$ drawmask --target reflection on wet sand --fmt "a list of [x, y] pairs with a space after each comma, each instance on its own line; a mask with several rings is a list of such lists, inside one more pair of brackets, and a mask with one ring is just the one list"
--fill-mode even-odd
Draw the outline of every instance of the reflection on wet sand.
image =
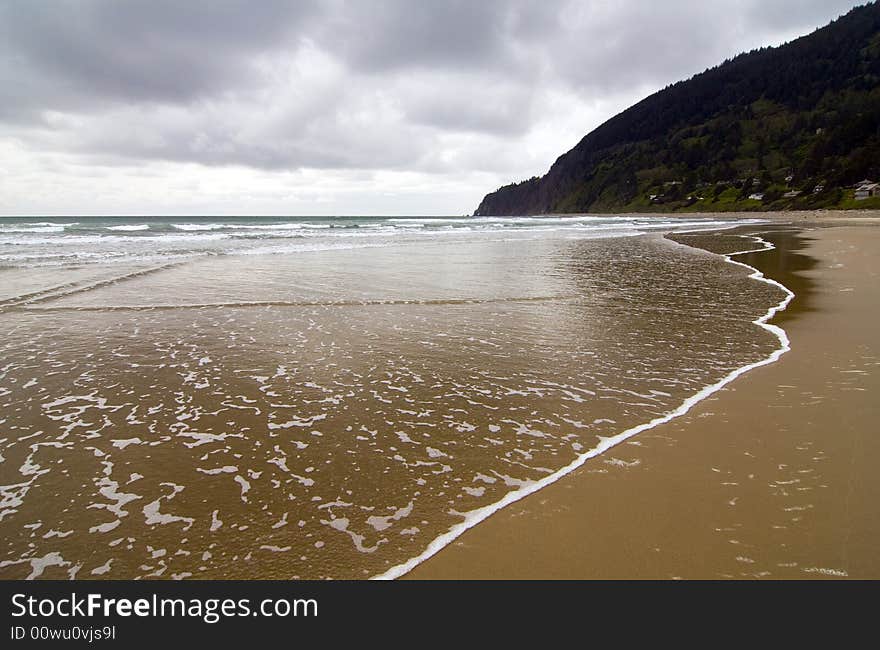
[[2, 577], [355, 578], [372, 576], [419, 554], [432, 540], [473, 511], [560, 468], [607, 437], [663, 414], [738, 367], [766, 357], [779, 342], [752, 322], [780, 300], [780, 289], [748, 279], [748, 272], [715, 255], [653, 236], [595, 240], [548, 237], [529, 240], [415, 244], [284, 257], [210, 257], [62, 291], [6, 304], [0, 314], [3, 337], [0, 525], [4, 547]]
[[817, 260], [804, 252], [811, 238], [804, 230], [785, 225], [761, 227], [741, 227], [724, 233], [704, 234], [670, 234], [669, 238], [689, 245], [698, 246], [714, 252], [727, 253], [743, 249], [744, 237], [759, 237], [772, 245], [771, 249], [737, 255], [737, 260], [755, 268], [759, 268], [767, 276], [775, 279], [791, 290], [797, 298], [786, 309], [775, 316], [773, 322], [781, 326], [800, 315], [813, 310], [813, 295], [816, 282], [807, 272], [816, 268]]
[[[776, 243], [781, 250], [747, 256], [759, 270], [799, 292], [782, 315], [793, 348], [776, 363], [751, 372], [699, 404], [687, 414], [628, 441], [546, 489], [484, 522], [407, 576], [416, 579], [444, 578], [743, 579], [880, 578], [880, 557], [875, 550], [880, 528], [876, 501], [880, 480], [876, 468], [880, 454], [880, 438], [876, 434], [876, 400], [880, 363], [875, 326], [878, 311], [877, 252], [880, 247], [880, 232], [874, 226], [809, 227], [797, 232], [786, 226], [757, 229], [763, 239]], [[743, 246], [739, 238], [702, 237], [701, 245], [728, 252]]]

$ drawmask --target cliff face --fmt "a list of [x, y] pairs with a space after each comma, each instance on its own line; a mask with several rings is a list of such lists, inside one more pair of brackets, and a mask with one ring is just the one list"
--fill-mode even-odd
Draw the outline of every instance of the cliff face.
[[486, 196], [474, 214], [478, 216], [585, 212], [815, 208], [852, 206], [852, 185], [865, 178], [880, 180], [880, 5], [874, 3], [857, 8], [823, 28], [780, 47], [755, 50], [657, 92], [602, 124], [556, 161], [545, 176], [502, 187]]

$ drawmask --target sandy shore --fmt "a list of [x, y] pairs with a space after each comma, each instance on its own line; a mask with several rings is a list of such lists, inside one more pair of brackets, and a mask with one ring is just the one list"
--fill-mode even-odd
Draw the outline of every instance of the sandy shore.
[[787, 238], [788, 252], [752, 254], [743, 260], [794, 290], [798, 298], [775, 322], [786, 329], [793, 348], [778, 363], [753, 370], [695, 407], [686, 415], [638, 436], [554, 484], [487, 519], [406, 576], [415, 579], [508, 578], [814, 578], [827, 577], [880, 578], [880, 556], [875, 545], [880, 536], [880, 510], [875, 499], [880, 492], [880, 438], [876, 434], [880, 342], [876, 338], [880, 301], [877, 260], [880, 255], [880, 229], [869, 225], [878, 221], [877, 213], [778, 214], [798, 229], [769, 236]]
[[[697, 218], [718, 219], [754, 219], [758, 218], [775, 222], [808, 224], [815, 225], [823, 224], [844, 225], [860, 225], [880, 223], [880, 210], [797, 210], [765, 212], [758, 211], [742, 212], [687, 212], [665, 213], [625, 213], [626, 217], [647, 217], [680, 218], [684, 219]], [[590, 216], [580, 213], [566, 213], [558, 216]]]

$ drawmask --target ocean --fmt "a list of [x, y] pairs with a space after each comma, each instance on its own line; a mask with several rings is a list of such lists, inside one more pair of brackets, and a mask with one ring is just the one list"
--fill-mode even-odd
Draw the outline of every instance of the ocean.
[[766, 247], [757, 239], [716, 234], [717, 253], [675, 242], [663, 234], [726, 229], [749, 221], [584, 216], [551, 218], [381, 217], [264, 218], [8, 218], [0, 220], [0, 518], [3, 578], [395, 578], [504, 506], [581, 467], [602, 471], [617, 444], [638, 444], [638, 433], [682, 412], [750, 367], [770, 362], [788, 347], [784, 332], [764, 322], [792, 296], [787, 290], [721, 254]]

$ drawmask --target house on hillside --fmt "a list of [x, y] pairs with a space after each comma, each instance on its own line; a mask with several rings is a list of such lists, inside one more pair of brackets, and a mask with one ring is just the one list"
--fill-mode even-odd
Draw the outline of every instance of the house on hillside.
[[862, 200], [873, 197], [880, 196], [880, 184], [865, 180], [855, 189], [854, 196], [856, 200]]

